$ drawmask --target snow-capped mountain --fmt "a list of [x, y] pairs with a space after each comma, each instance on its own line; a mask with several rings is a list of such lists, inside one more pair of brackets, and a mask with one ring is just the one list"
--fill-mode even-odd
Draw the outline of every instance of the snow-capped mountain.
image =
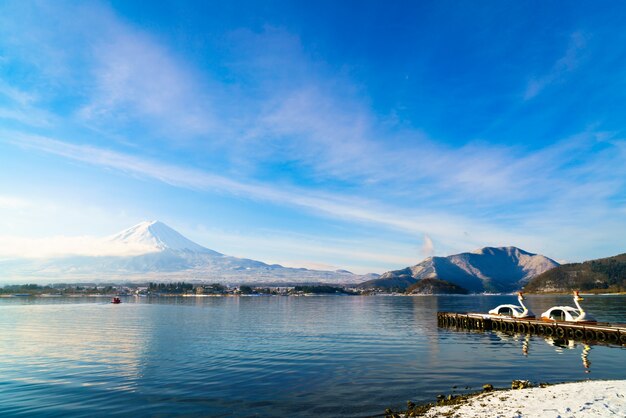
[[363, 283], [359, 286], [366, 288], [399, 288], [404, 289], [420, 280], [428, 278], [435, 278], [455, 284], [472, 292], [482, 292], [486, 291], [507, 292], [519, 289], [532, 278], [559, 265], [556, 261], [542, 255], [533, 254], [515, 247], [487, 247], [472, 252], [462, 253], [445, 257], [430, 257], [418, 264], [401, 270], [392, 271], [382, 274], [380, 278]]
[[145, 221], [125, 230], [106, 239], [108, 241], [115, 244], [136, 245], [141, 245], [147, 248], [152, 248], [155, 252], [167, 250], [192, 252], [209, 253], [216, 255], [223, 255], [199, 245], [188, 239], [160, 221]]
[[78, 254], [41, 259], [16, 259], [0, 261], [0, 265], [4, 278], [13, 282], [21, 280], [38, 281], [81, 281], [100, 282], [117, 280], [132, 281], [162, 281], [179, 280], [239, 283], [254, 282], [295, 283], [302, 282], [357, 283], [373, 276], [359, 276], [346, 271], [325, 271], [283, 267], [276, 264], [271, 265], [259, 261], [229, 256], [204, 247], [188, 239], [160, 221], [150, 221], [138, 224], [119, 233], [99, 240], [97, 246], [103, 249], [102, 255], [86, 255]]

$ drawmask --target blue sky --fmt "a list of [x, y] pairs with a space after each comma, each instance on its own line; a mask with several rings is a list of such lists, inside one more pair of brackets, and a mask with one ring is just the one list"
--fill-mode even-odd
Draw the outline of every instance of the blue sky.
[[520, 2], [312, 2], [164, 1], [152, 4], [124, 0], [107, 2], [39, 2], [7, 1], [0, 3], [0, 256], [20, 242], [34, 247], [70, 236], [106, 236], [144, 220], [159, 219], [200, 244], [224, 253], [294, 266], [345, 268], [358, 272], [381, 272], [417, 263], [429, 255], [445, 255], [486, 246], [513, 245], [560, 260], [577, 261], [623, 253], [626, 233], [626, 70], [626, 6], [618, 2]]

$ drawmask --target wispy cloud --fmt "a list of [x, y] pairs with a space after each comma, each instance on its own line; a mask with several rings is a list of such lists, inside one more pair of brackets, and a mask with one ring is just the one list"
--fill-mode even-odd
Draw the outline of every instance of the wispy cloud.
[[38, 107], [37, 104], [38, 97], [33, 93], [22, 90], [8, 84], [0, 79], [0, 119], [15, 121], [28, 126], [39, 127], [50, 127], [55, 117], [49, 112]]
[[[560, 236], [562, 231], [581, 223], [598, 211], [608, 211], [608, 202], [619, 190], [623, 190], [626, 177], [626, 168], [620, 168], [619, 161], [625, 160], [624, 147], [612, 144], [623, 144], [620, 140], [598, 142], [595, 136], [583, 136], [576, 141], [556, 145], [554, 150], [546, 149], [521, 160], [511, 161], [511, 167], [506, 168], [512, 181], [511, 190], [502, 195], [491, 194], [495, 201], [481, 210], [486, 216], [467, 211], [457, 214], [453, 207], [447, 210], [430, 210], [425, 207], [410, 207], [383, 203], [378, 199], [369, 199], [362, 196], [318, 191], [286, 186], [276, 187], [270, 184], [238, 180], [196, 169], [174, 165], [92, 146], [71, 144], [46, 137], [3, 132], [2, 136], [7, 142], [93, 165], [119, 170], [138, 177], [154, 179], [178, 187], [240, 196], [251, 200], [268, 201], [280, 206], [300, 207], [312, 213], [353, 222], [372, 223], [406, 234], [427, 234], [441, 252], [508, 243], [536, 248], [544, 245], [538, 237], [549, 230]], [[544, 194], [547, 201], [503, 214], [498, 208], [509, 193], [526, 193], [534, 197]], [[568, 168], [560, 156], [564, 151], [579, 148], [579, 152], [570, 153], [574, 159], [595, 144], [606, 147], [605, 151], [594, 154], [595, 158], [586, 158], [584, 164], [576, 164]], [[462, 199], [466, 202], [475, 191], [470, 187], [461, 195], [437, 197], [441, 199]], [[586, 196], [594, 193], [598, 197], [591, 202]], [[488, 215], [490, 210], [496, 210], [498, 214], [495, 218]], [[570, 210], [574, 204], [579, 208], [578, 215]], [[568, 211], [569, 216], [563, 216], [563, 211]], [[521, 176], [515, 182], [514, 175]]]
[[[591, 186], [592, 179], [575, 181], [571, 178], [577, 167], [590, 167], [596, 157], [594, 149], [603, 134], [591, 130], [572, 137], [559, 138], [539, 149], [529, 149], [519, 146], [508, 146], [504, 140], [497, 143], [459, 140], [463, 145], [452, 146], [441, 144], [423, 132], [394, 124], [376, 114], [368, 105], [368, 100], [343, 74], [331, 75], [324, 62], [317, 61], [304, 54], [296, 36], [274, 28], [254, 35], [252, 44], [257, 46], [253, 61], [259, 59], [261, 68], [279, 68], [286, 72], [293, 70], [295, 77], [284, 83], [268, 76], [264, 90], [276, 93], [264, 96], [260, 105], [260, 114], [250, 127], [242, 126], [243, 136], [235, 142], [247, 141], [246, 152], [250, 159], [258, 158], [263, 164], [291, 162], [303, 168], [299, 173], [321, 182], [342, 182], [363, 193], [373, 192], [391, 199], [403, 198], [407, 201], [420, 201], [420, 206], [446, 201], [451, 204], [463, 202], [478, 206], [491, 207], [498, 204], [509, 205], [514, 202], [522, 204], [529, 199], [551, 201], [555, 198], [554, 190], [573, 190], [582, 182]], [[574, 33], [567, 51], [556, 63], [551, 73], [542, 83], [555, 82], [567, 72], [575, 70], [586, 39], [581, 33]], [[281, 42], [289, 46], [279, 50], [287, 55], [278, 57], [263, 51], [276, 49], [263, 47]], [[305, 71], [307, 77], [297, 77]]]
[[[11, 64], [28, 65], [33, 73], [30, 92], [24, 92], [6, 82], [0, 82], [0, 94], [9, 97], [23, 108], [32, 108], [37, 99], [62, 100], [65, 123], [75, 117], [72, 123], [82, 123], [95, 128], [106, 127], [110, 134], [138, 126], [147, 132], [178, 140], [205, 134], [214, 126], [212, 95], [204, 93], [211, 87], [196, 71], [177, 58], [175, 53], [146, 32], [138, 29], [118, 18], [110, 8], [99, 2], [75, 4], [60, 1], [53, 4], [39, 3], [37, 8], [20, 5], [18, 1], [3, 6], [5, 17], [0, 19], [0, 33], [5, 35], [1, 44], [10, 54]], [[23, 119], [22, 114], [14, 110], [3, 112], [6, 118]]]
[[32, 104], [35, 100], [35, 96], [31, 93], [26, 92], [12, 86], [11, 86], [4, 81], [0, 80], [0, 96], [3, 96], [18, 104], [22, 106]]
[[[494, 201], [521, 201], [530, 193], [539, 198], [549, 195], [555, 167], [571, 160], [563, 154], [547, 159], [518, 148], [500, 145], [472, 143], [459, 147], [444, 146], [422, 132], [389, 124], [366, 105], [369, 101], [345, 74], [337, 74], [323, 61], [306, 54], [298, 36], [279, 28], [267, 27], [257, 33], [237, 31], [229, 39], [237, 51], [230, 68], [238, 77], [247, 80], [255, 94], [244, 94], [240, 90], [200, 75], [165, 46], [148, 34], [120, 21], [111, 11], [101, 6], [83, 6], [84, 21], [70, 26], [64, 36], [86, 33], [88, 38], [64, 54], [66, 68], [79, 61], [90, 77], [87, 81], [78, 76], [72, 86], [83, 92], [76, 111], [84, 121], [111, 135], [130, 128], [135, 138], [126, 137], [118, 140], [158, 156], [153, 146], [154, 139], [144, 133], [160, 126], [159, 140], [188, 144], [190, 151], [220, 156], [207, 155], [207, 165], [217, 163], [231, 172], [244, 172], [253, 177], [270, 167], [292, 164], [297, 170], [269, 173], [281, 181], [312, 181], [331, 184], [338, 181], [363, 194], [383, 194], [389, 198], [428, 201], [447, 198], [452, 203], [468, 198], [476, 204], [492, 205]], [[554, 67], [560, 71], [572, 68], [582, 41], [574, 34], [571, 49]], [[30, 40], [31, 44], [47, 35], [54, 37], [54, 32], [41, 29], [39, 35]], [[52, 14], [70, 15], [72, 10], [60, 8]], [[29, 102], [29, 96], [18, 92], [13, 95]], [[6, 116], [21, 117], [25, 114], [12, 112]], [[219, 102], [221, 110], [214, 109], [214, 102]], [[209, 143], [213, 143], [210, 153], [206, 152]]]
[[[382, 204], [361, 197], [327, 193], [295, 188], [277, 188], [270, 185], [250, 182], [246, 183], [199, 170], [176, 166], [91, 146], [71, 144], [46, 137], [3, 132], [2, 136], [7, 141], [19, 146], [33, 149], [98, 166], [116, 169], [132, 175], [155, 179], [174, 186], [192, 189], [232, 194], [255, 200], [270, 201], [280, 205], [284, 204], [301, 207], [323, 214], [346, 220], [375, 223], [396, 229], [400, 231], [415, 232], [431, 231], [441, 237], [458, 237], [460, 230], [470, 222], [466, 219], [448, 214], [402, 209]], [[481, 230], [483, 236], [497, 236], [496, 230], [477, 221], [473, 221], [474, 228]]]
[[92, 45], [94, 60], [91, 66], [94, 84], [89, 99], [89, 103], [79, 110], [79, 114], [94, 123], [99, 124], [113, 120], [118, 124], [126, 125], [134, 123], [139, 118], [146, 118], [150, 123], [163, 126], [168, 134], [176, 133], [176, 137], [187, 136], [194, 136], [208, 133], [214, 123], [211, 108], [211, 98], [204, 93], [197, 74], [178, 60], [174, 58], [174, 54], [145, 34], [135, 30], [110, 17], [96, 21], [101, 33]]
[[560, 82], [567, 73], [576, 69], [581, 58], [581, 52], [584, 48], [586, 44], [585, 34], [579, 32], [575, 32], [570, 37], [569, 44], [564, 54], [554, 64], [550, 71], [543, 75], [534, 77], [528, 82], [524, 96], [524, 100], [530, 100], [539, 94], [547, 87], [554, 83]]

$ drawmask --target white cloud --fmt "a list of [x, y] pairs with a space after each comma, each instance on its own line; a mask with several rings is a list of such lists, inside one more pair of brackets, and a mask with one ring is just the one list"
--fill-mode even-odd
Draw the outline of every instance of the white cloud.
[[[231, 86], [211, 80], [207, 73], [201, 76], [162, 42], [122, 21], [109, 9], [100, 5], [85, 5], [76, 10], [67, 6], [45, 9], [42, 13], [52, 13], [59, 22], [78, 12], [83, 19], [74, 21], [59, 34], [56, 28], [38, 28], [21, 46], [20, 50], [37, 50], [42, 40], [51, 37], [50, 45], [61, 44], [69, 38], [83, 37], [59, 57], [65, 68], [61, 89], [75, 88], [83, 94], [86, 101], [78, 112], [105, 137], [115, 136], [131, 125], [147, 132], [158, 126], [173, 143], [186, 142], [192, 152], [206, 152], [209, 142], [219, 149], [220, 163], [239, 172], [246, 170], [254, 176], [257, 170], [272, 164], [295, 163], [299, 176], [315, 180], [344, 182], [358, 192], [384, 194], [392, 198], [419, 195], [422, 201], [450, 199], [450, 203], [468, 198], [474, 202], [484, 203], [520, 201], [531, 193], [539, 199], [550, 193], [551, 169], [557, 159], [538, 161], [536, 152], [529, 156], [522, 149], [473, 143], [457, 149], [437, 144], [421, 132], [387, 124], [367, 106], [369, 102], [345, 74], [339, 74], [320, 60], [307, 55], [297, 36], [278, 28], [266, 28], [258, 34], [240, 30], [229, 39], [236, 53], [231, 71], [253, 85], [255, 94], [248, 95]], [[18, 101], [32, 103], [32, 93], [21, 92], [10, 86], [3, 89]], [[119, 139], [124, 143], [150, 149], [151, 135], [142, 133], [142, 139]], [[575, 65], [575, 52], [567, 52], [555, 67], [569, 69]], [[5, 112], [7, 117], [25, 118], [30, 112]], [[580, 36], [573, 35], [571, 50], [580, 47]], [[74, 66], [89, 77], [67, 72]], [[213, 105], [220, 102], [218, 117]]]
[[100, 120], [108, 121], [112, 119], [121, 124], [136, 123], [137, 118], [147, 117], [151, 124], [161, 125], [171, 134], [194, 136], [208, 132], [213, 124], [210, 108], [210, 97], [204, 94], [197, 75], [178, 60], [174, 58], [172, 53], [147, 35], [119, 22], [111, 16], [95, 21], [101, 33], [92, 46], [95, 60], [90, 64], [95, 83], [89, 103], [78, 112], [84, 117], [100, 125]]
[[424, 241], [421, 249], [422, 253], [423, 254], [427, 256], [431, 256], [435, 253], [435, 249], [434, 244], [431, 238], [426, 234], [424, 234]]
[[116, 169], [134, 175], [155, 179], [174, 186], [198, 190], [209, 190], [232, 194], [255, 200], [270, 201], [277, 204], [297, 206], [349, 221], [370, 222], [409, 233], [413, 232], [422, 233], [427, 230], [432, 234], [447, 239], [457, 238], [464, 225], [471, 223], [475, 229], [480, 230], [483, 237], [497, 236], [499, 232], [496, 228], [481, 224], [475, 220], [471, 222], [459, 216], [441, 213], [431, 213], [417, 209], [404, 209], [382, 204], [376, 201], [343, 194], [322, 193], [298, 188], [278, 187], [251, 182], [247, 183], [193, 169], [158, 162], [86, 145], [76, 145], [40, 136], [27, 135], [16, 133], [0, 132], [7, 142], [24, 147], [35, 149], [92, 165]]
[[41, 2], [35, 7], [16, 2], [0, 5], [0, 49], [4, 49], [11, 64], [26, 67], [29, 71], [29, 91], [24, 91], [6, 81], [0, 81], [0, 95], [11, 99], [18, 108], [28, 112], [18, 112], [15, 108], [4, 110], [4, 117], [22, 121], [27, 117], [41, 126], [51, 123], [50, 115], [40, 110], [37, 120], [32, 113], [37, 102], [55, 102], [62, 96], [65, 122], [82, 123], [97, 129], [104, 127], [110, 135], [122, 129], [142, 125], [144, 132], [150, 131], [177, 141], [207, 133], [214, 125], [212, 109], [213, 87], [163, 43], [149, 34], [120, 19], [108, 5], [98, 2], [75, 3], [59, 1], [52, 4]]
[[19, 197], [3, 195], [0, 195], [0, 209], [20, 209], [25, 208], [31, 206], [31, 203], [25, 199]]

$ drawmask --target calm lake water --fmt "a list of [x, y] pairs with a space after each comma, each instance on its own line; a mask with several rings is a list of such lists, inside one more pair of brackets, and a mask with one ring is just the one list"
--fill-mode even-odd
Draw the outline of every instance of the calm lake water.
[[[106, 415], [193, 416], [369, 416], [381, 414], [386, 407], [400, 407], [410, 399], [417, 402], [433, 400], [437, 394], [476, 390], [486, 383], [507, 387], [513, 379], [549, 382], [626, 378], [626, 348], [593, 345], [586, 355], [587, 367], [583, 364], [583, 344], [566, 348], [550, 345], [541, 337], [509, 336], [502, 333], [459, 332], [436, 327], [436, 311], [485, 311], [501, 303], [516, 303], [515, 296], [442, 296], [396, 297], [375, 296], [371, 297], [307, 297], [127, 298], [119, 305], [111, 305], [106, 298], [0, 298], [0, 416], [101, 416]], [[588, 311], [602, 321], [626, 322], [626, 296], [589, 296], [584, 300]], [[536, 314], [555, 304], [573, 304], [569, 296], [528, 296], [527, 303]]]

